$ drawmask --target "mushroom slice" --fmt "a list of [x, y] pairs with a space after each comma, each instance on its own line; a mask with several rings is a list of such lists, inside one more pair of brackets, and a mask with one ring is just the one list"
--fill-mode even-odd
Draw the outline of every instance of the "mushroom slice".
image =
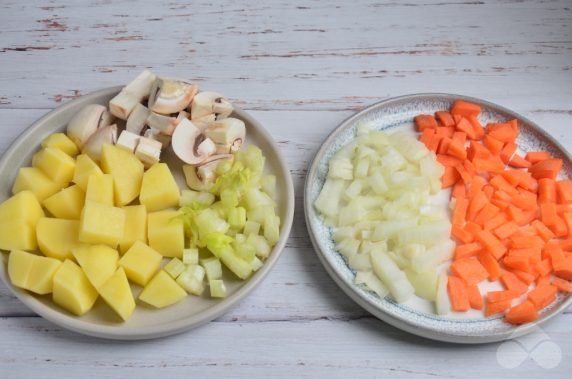
[[142, 102], [146, 98], [148, 97], [151, 88], [157, 76], [148, 70], [143, 70], [137, 77], [121, 90], [121, 92], [112, 99], [109, 104], [110, 113], [121, 119], [126, 120], [137, 104]]
[[212, 123], [205, 129], [204, 134], [216, 144], [217, 150], [217, 154], [224, 154], [233, 153], [239, 150], [245, 140], [246, 132], [245, 123], [241, 120], [234, 118], [224, 118], [226, 119], [216, 121]]
[[140, 135], [142, 134], [145, 128], [148, 116], [150, 112], [148, 108], [143, 105], [138, 103], [134, 108], [127, 119], [126, 126], [126, 130], [135, 134]]
[[134, 153], [139, 143], [141, 137], [139, 135], [126, 130], [122, 131], [117, 140], [116, 145], [117, 146], [125, 150]]
[[157, 78], [152, 87], [149, 97], [148, 105], [150, 110], [162, 114], [170, 114], [178, 112], [186, 108], [191, 102], [198, 91], [198, 86], [181, 81]]
[[159, 162], [162, 148], [162, 143], [159, 141], [144, 137], [140, 137], [139, 142], [135, 150], [135, 155], [146, 167], [150, 167], [154, 164]]
[[204, 136], [201, 132], [192, 122], [187, 119], [183, 119], [175, 130], [171, 139], [173, 150], [176, 155], [185, 163], [193, 165], [198, 165], [205, 161], [207, 158], [215, 153], [216, 149], [214, 142], [210, 139]]
[[213, 112], [211, 114], [198, 118], [192, 120], [193, 124], [203, 131], [212, 123], [216, 120], [216, 116]]
[[84, 146], [82, 150], [82, 154], [86, 154], [95, 161], [98, 162], [100, 161], [101, 153], [102, 148], [104, 144], [115, 144], [117, 140], [117, 127], [114, 123], [100, 128], [92, 135]]
[[183, 165], [183, 170], [187, 185], [192, 189], [198, 191], [209, 191], [214, 184], [216, 179], [216, 170], [219, 164], [224, 161], [228, 161], [232, 162], [235, 157], [231, 154], [222, 154], [218, 155], [214, 155], [208, 158], [208, 162], [204, 163], [197, 167], [190, 165]]
[[154, 140], [159, 142], [162, 144], [162, 148], [166, 148], [170, 145], [171, 141], [171, 136], [166, 135], [154, 130], [150, 128], [145, 131], [143, 136], [146, 138]]
[[109, 114], [105, 106], [97, 104], [90, 104], [81, 109], [69, 122], [67, 128], [67, 134], [81, 150], [88, 140], [96, 131], [100, 127], [108, 125], [113, 121], [113, 116]]
[[216, 119], [222, 119], [227, 117], [233, 112], [233, 106], [224, 96], [218, 93], [205, 91], [207, 92], [201, 92], [195, 95], [192, 101], [191, 108], [191, 119], [194, 120], [211, 114], [215, 114]]
[[156, 131], [166, 135], [172, 135], [178, 123], [177, 118], [163, 115], [154, 112], [150, 112], [148, 117], [146, 121], [147, 125]]

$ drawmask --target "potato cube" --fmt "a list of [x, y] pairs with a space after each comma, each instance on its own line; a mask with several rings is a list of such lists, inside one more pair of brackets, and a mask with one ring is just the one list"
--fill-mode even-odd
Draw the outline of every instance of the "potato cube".
[[104, 175], [100, 168], [95, 161], [92, 160], [87, 154], [82, 154], [76, 157], [76, 165], [74, 171], [73, 182], [77, 184], [82, 190], [87, 191], [87, 186], [89, 177], [93, 175]]
[[104, 173], [111, 174], [114, 179], [114, 190], [115, 204], [119, 206], [126, 205], [135, 199], [139, 195], [144, 171], [144, 166], [134, 154], [118, 147], [105, 144], [102, 149], [101, 166]]
[[122, 267], [119, 267], [111, 277], [100, 287], [98, 291], [101, 296], [110, 307], [125, 321], [129, 319], [135, 309], [136, 304], [129, 284], [125, 272]]
[[113, 177], [107, 173], [103, 175], [93, 175], [88, 178], [88, 183], [85, 198], [86, 201], [92, 201], [113, 206], [114, 204]]
[[140, 202], [146, 206], [149, 212], [158, 211], [167, 208], [179, 206], [180, 190], [167, 164], [163, 163], [157, 163], [147, 170], [144, 174], [139, 198]]
[[180, 213], [176, 211], [169, 211], [167, 210], [150, 213], [148, 215], [148, 236], [149, 246], [156, 250], [164, 256], [182, 258], [182, 254], [184, 249], [184, 231], [183, 220], [179, 217]]
[[53, 276], [60, 266], [62, 262], [56, 259], [41, 256], [14, 249], [9, 255], [8, 264], [8, 272], [11, 282], [16, 286], [33, 292], [41, 295], [51, 293], [53, 288]]
[[39, 201], [43, 201], [43, 200], [59, 191], [63, 186], [58, 185], [49, 179], [40, 169], [32, 167], [23, 167], [19, 169], [16, 179], [12, 188], [12, 193], [15, 194], [27, 190], [31, 191]]
[[107, 281], [114, 273], [118, 266], [119, 255], [117, 251], [105, 245], [82, 245], [72, 250], [72, 254], [88, 278], [93, 287], [97, 289]]
[[129, 279], [130, 280], [138, 285], [145, 286], [160, 267], [162, 255], [151, 248], [141, 241], [136, 241], [120, 260], [119, 265], [124, 268], [126, 274]]
[[96, 244], [105, 244], [115, 248], [122, 239], [125, 226], [125, 212], [123, 209], [91, 201], [87, 201], [82, 212], [80, 219], [79, 240], [80, 242]]
[[13, 250], [17, 249], [28, 250], [35, 250], [37, 247], [36, 234], [35, 230], [38, 220], [42, 217], [44, 217], [44, 213], [35, 195], [30, 191], [26, 190], [18, 193], [0, 204], [0, 249], [7, 250]]
[[47, 137], [42, 141], [41, 146], [45, 148], [50, 147], [58, 149], [62, 151], [68, 155], [74, 157], [80, 153], [75, 143], [64, 133], [54, 133]]
[[74, 159], [59, 149], [48, 147], [42, 149], [32, 157], [32, 166], [41, 170], [48, 178], [61, 187], [65, 187], [72, 181], [74, 173], [75, 163]]
[[145, 205], [135, 205], [123, 207], [126, 217], [124, 234], [119, 246], [120, 253], [124, 254], [137, 240], [147, 244], [147, 211]]
[[55, 217], [65, 219], [80, 219], [81, 211], [84, 205], [85, 197], [84, 191], [77, 185], [73, 185], [60, 191], [44, 200], [43, 203], [44, 207]]
[[40, 250], [44, 255], [61, 260], [68, 259], [73, 259], [72, 250], [79, 245], [78, 239], [79, 229], [79, 221], [53, 218], [43, 218], [38, 221], [36, 229], [36, 234], [38, 243]]
[[150, 281], [140, 294], [139, 299], [144, 302], [157, 308], [162, 308], [178, 302], [187, 296], [187, 292], [168, 274], [161, 269]]
[[65, 260], [53, 277], [53, 301], [60, 306], [72, 313], [79, 316], [84, 314], [92, 308], [98, 296], [97, 290], [92, 286], [87, 277], [80, 267], [70, 260]]

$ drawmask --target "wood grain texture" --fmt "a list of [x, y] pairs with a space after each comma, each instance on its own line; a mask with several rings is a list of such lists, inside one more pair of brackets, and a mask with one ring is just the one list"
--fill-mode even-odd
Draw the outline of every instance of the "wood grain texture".
[[215, 322], [182, 335], [154, 341], [127, 343], [97, 340], [67, 332], [35, 316], [0, 284], [0, 378], [81, 376], [150, 378], [158, 376], [241, 377], [301, 376], [312, 377], [497, 377], [514, 374], [524, 377], [569, 377], [572, 362], [572, 309], [545, 327], [544, 332], [559, 348], [563, 361], [548, 372], [529, 356], [517, 369], [504, 369], [498, 359], [500, 344], [469, 347], [438, 343], [411, 336], [376, 320], [345, 296], [326, 274], [311, 247], [304, 221], [301, 195], [308, 165], [327, 134], [356, 110], [387, 97], [423, 92], [448, 92], [477, 96], [511, 108], [538, 123], [572, 152], [572, 4], [568, 1], [464, 1], [460, 0], [390, 1], [219, 1], [36, 1], [4, 0], [0, 5], [0, 153], [4, 152], [19, 133], [48, 110], [72, 98], [103, 87], [125, 83], [146, 66], [161, 74], [192, 78], [203, 88], [223, 92], [265, 125], [279, 145], [294, 178], [297, 205], [292, 233], [280, 260], [263, 284], [238, 306]]

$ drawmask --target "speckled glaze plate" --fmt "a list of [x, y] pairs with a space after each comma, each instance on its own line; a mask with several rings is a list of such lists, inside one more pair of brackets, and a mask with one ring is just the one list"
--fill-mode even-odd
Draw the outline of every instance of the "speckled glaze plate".
[[534, 330], [557, 315], [572, 304], [572, 296], [559, 296], [556, 302], [542, 311], [540, 319], [536, 322], [516, 327], [504, 322], [502, 317], [485, 318], [481, 313], [457, 314], [438, 316], [420, 307], [398, 304], [387, 297], [382, 299], [373, 293], [353, 284], [355, 273], [350, 269], [342, 256], [336, 252], [330, 229], [314, 209], [313, 205], [324, 183], [327, 173], [329, 160], [339, 148], [345, 145], [354, 138], [357, 126], [364, 123], [375, 129], [390, 131], [397, 128], [413, 131], [413, 117], [419, 114], [432, 114], [436, 111], [449, 109], [454, 99], [463, 99], [482, 105], [481, 123], [498, 122], [516, 118], [519, 122], [520, 131], [517, 142], [521, 151], [544, 150], [565, 161], [560, 175], [564, 178], [571, 178], [572, 166], [570, 156], [560, 144], [533, 122], [510, 110], [495, 104], [478, 99], [453, 94], [418, 94], [394, 98], [374, 104], [352, 116], [343, 122], [331, 133], [320, 148], [310, 166], [305, 185], [304, 202], [305, 216], [310, 237], [320, 260], [330, 275], [343, 291], [364, 308], [378, 318], [398, 328], [417, 335], [436, 340], [465, 344], [495, 342], [524, 335]]
[[[26, 305], [37, 314], [54, 323], [71, 330], [88, 335], [106, 338], [128, 340], [156, 338], [179, 333], [203, 324], [222, 315], [239, 302], [259, 285], [276, 263], [290, 233], [294, 210], [294, 192], [290, 173], [272, 138], [259, 123], [243, 110], [235, 109], [232, 116], [245, 121], [247, 133], [247, 143], [252, 143], [261, 148], [266, 158], [266, 171], [277, 176], [277, 213], [281, 219], [280, 239], [263, 265], [252, 277], [245, 281], [238, 280], [230, 273], [225, 270], [223, 274], [228, 294], [225, 299], [211, 299], [206, 290], [202, 297], [189, 296], [175, 305], [159, 310], [148, 307], [138, 301], [132, 317], [126, 322], [121, 322], [119, 317], [99, 298], [93, 309], [81, 317], [74, 316], [54, 304], [49, 295], [37, 296], [12, 286], [7, 273], [7, 253], [0, 253], [2, 263], [0, 270], [0, 276], [5, 285]], [[110, 99], [117, 94], [122, 87], [114, 87], [95, 92], [71, 101], [50, 112], [32, 125], [21, 135], [4, 154], [0, 162], [0, 203], [11, 195], [11, 188], [19, 168], [30, 165], [32, 155], [39, 149], [41, 141], [51, 133], [65, 130], [66, 125], [73, 115], [85, 105], [93, 103], [107, 105]], [[169, 148], [162, 153], [162, 160], [168, 164], [181, 188], [187, 188], [181, 168], [181, 162]], [[133, 294], [137, 297], [142, 288], [132, 285]]]

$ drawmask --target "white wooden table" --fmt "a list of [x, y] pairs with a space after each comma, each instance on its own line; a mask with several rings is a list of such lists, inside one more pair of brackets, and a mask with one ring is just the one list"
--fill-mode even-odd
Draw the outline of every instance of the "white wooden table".
[[370, 316], [340, 291], [323, 270], [309, 242], [302, 210], [302, 190], [306, 169], [322, 140], [345, 118], [366, 105], [392, 96], [422, 92], [450, 92], [480, 97], [511, 108], [541, 125], [572, 151], [572, 1], [466, 1], [462, 0], [356, 1], [218, 1], [31, 1], [1, 0], [0, 5], [0, 152], [4, 152], [20, 132], [44, 113], [70, 99], [100, 88], [124, 83], [147, 66], [160, 74], [192, 78], [205, 88], [225, 93], [264, 124], [277, 141], [294, 177], [297, 206], [292, 234], [277, 266], [258, 289], [231, 312], [201, 328], [173, 337], [157, 340], [125, 343], [89, 338], [59, 328], [30, 312], [0, 284], [0, 378], [123, 377], [291, 377], [497, 377], [515, 375], [522, 377], [572, 377], [572, 309], [543, 328], [545, 344], [531, 338], [519, 340], [520, 345], [500, 344], [466, 346], [438, 343], [406, 334]]

